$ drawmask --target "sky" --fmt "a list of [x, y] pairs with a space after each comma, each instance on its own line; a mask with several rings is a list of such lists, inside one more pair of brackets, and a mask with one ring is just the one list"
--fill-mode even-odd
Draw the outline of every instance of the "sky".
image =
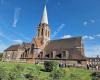
[[[78, 36], [82, 36], [83, 38], [84, 48], [86, 56], [90, 56], [89, 57], [100, 55], [100, 0], [47, 0], [47, 2], [46, 2], [48, 14], [49, 26], [51, 30], [51, 39], [60, 39], [74, 37]], [[8, 47], [13, 44], [18, 44], [24, 42], [31, 42], [34, 37], [36, 36], [38, 24], [40, 23], [43, 12], [44, 7], [45, 3], [45, 0], [0, 0], [0, 52], [1, 52]]]

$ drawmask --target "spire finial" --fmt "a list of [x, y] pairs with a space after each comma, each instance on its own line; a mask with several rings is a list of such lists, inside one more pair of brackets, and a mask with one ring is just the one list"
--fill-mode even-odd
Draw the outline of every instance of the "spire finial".
[[45, 0], [45, 4], [43, 14], [42, 18], [41, 23], [44, 23], [48, 24], [48, 19], [46, 6], [46, 0]]

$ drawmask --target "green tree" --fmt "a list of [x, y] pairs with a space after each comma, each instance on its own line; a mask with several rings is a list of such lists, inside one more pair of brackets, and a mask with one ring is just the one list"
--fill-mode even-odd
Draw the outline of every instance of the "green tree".
[[0, 62], [2, 59], [3, 53], [0, 53]]

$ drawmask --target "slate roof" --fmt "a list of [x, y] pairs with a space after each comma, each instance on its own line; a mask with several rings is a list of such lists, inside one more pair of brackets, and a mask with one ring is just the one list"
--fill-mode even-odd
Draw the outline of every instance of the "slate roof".
[[3, 51], [17, 51], [20, 45], [16, 44], [18, 45], [12, 45], [5, 50]]
[[72, 37], [74, 38], [70, 38], [55, 40], [51, 40], [45, 48], [46, 54], [48, 54], [52, 52], [53, 51], [57, 51], [58, 54], [61, 50], [67, 50], [69, 53], [69, 58], [67, 59], [85, 59], [84, 52], [83, 50], [82, 52], [81, 49], [82, 48], [84, 51], [83, 46], [82, 41], [82, 37]]
[[17, 51], [19, 49], [25, 49], [26, 47], [30, 47], [31, 44], [29, 43], [22, 43], [21, 45], [19, 44], [12, 45], [3, 51]]
[[49, 42], [45, 49], [47, 50], [60, 49], [66, 49], [70, 48], [81, 47], [82, 43], [81, 44], [82, 38], [80, 37], [75, 37], [73, 38], [68, 38], [64, 39], [52, 40]]

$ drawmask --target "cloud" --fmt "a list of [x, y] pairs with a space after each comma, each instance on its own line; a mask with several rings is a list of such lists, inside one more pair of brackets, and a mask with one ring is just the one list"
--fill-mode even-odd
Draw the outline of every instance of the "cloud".
[[95, 20], [93, 19], [90, 20], [91, 23], [95, 23]]
[[1, 31], [0, 32], [0, 38], [3, 39], [3, 38], [9, 41], [12, 41], [10, 38]]
[[84, 21], [83, 24], [85, 26], [87, 26], [88, 22], [86, 21]]
[[83, 25], [86, 26], [89, 24], [94, 24], [95, 22], [95, 20], [93, 19], [89, 19], [91, 20], [87, 20], [83, 21]]
[[1, 31], [0, 33], [0, 37], [4, 37], [4, 35]]
[[98, 37], [100, 37], [100, 34], [95, 35]]
[[53, 33], [52, 38], [55, 38], [60, 31], [65, 27], [65, 24], [61, 24], [55, 32]]
[[73, 36], [69, 35], [65, 35], [61, 38], [71, 38]]
[[8, 45], [1, 43], [0, 44], [0, 52], [3, 52], [8, 46]]
[[91, 56], [91, 57], [99, 55], [100, 57], [100, 45], [94, 45], [92, 46], [88, 46], [84, 49], [86, 49], [85, 52], [86, 56]]
[[[11, 42], [9, 43], [13, 43], [14, 38], [26, 40], [24, 41], [30, 41], [30, 38], [29, 37], [25, 37], [27, 36], [23, 34], [22, 33], [11, 30], [8, 30], [13, 34], [7, 34], [3, 32], [5, 31], [0, 30], [0, 41], [1, 41], [5, 40]], [[16, 36], [15, 37], [15, 35], [16, 35]]]
[[92, 40], [96, 38], [92, 36], [85, 35], [84, 37], [83, 35], [83, 39], [87, 39]]
[[19, 44], [23, 43], [23, 41], [19, 39], [17, 40], [13, 40], [15, 44]]
[[100, 34], [96, 34], [91, 36], [89, 35], [85, 35], [84, 34], [83, 39], [87, 39], [91, 40], [96, 39], [100, 37]]
[[13, 25], [11, 26], [16, 27], [17, 24], [19, 19], [21, 8], [15, 8], [14, 18], [13, 23]]

